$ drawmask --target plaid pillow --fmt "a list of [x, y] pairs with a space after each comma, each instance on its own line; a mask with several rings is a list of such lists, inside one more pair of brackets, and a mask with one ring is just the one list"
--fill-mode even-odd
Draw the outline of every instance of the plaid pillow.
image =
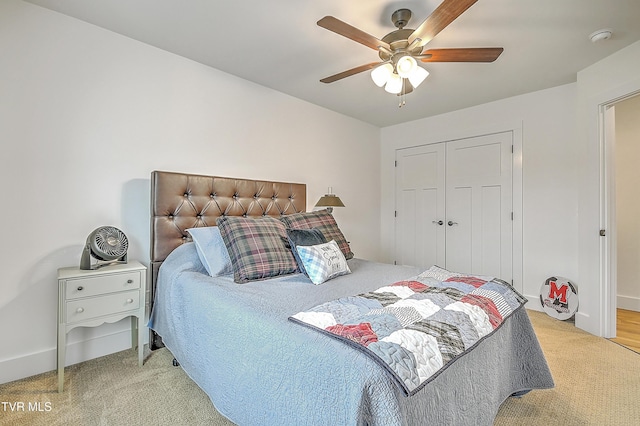
[[288, 245], [285, 225], [277, 219], [269, 217], [253, 218], [224, 216], [217, 219], [217, 224], [232, 262], [235, 282], [240, 283], [293, 273], [298, 271], [297, 263]]
[[296, 213], [289, 215], [281, 216], [280, 219], [289, 229], [307, 229], [318, 228], [322, 233], [327, 241], [335, 240], [346, 259], [350, 259], [354, 256], [346, 239], [337, 224], [332, 214], [325, 209], [320, 211]]
[[340, 249], [335, 241], [332, 240], [326, 243], [310, 246], [297, 246], [297, 250], [301, 260], [308, 275], [312, 282], [317, 285], [336, 277], [351, 273], [346, 260]]

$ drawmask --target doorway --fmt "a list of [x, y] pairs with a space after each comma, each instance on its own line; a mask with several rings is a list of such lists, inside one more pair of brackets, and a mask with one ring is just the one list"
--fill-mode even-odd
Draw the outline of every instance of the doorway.
[[[637, 219], [640, 215], [640, 203], [637, 199], [637, 189], [640, 184], [640, 171], [637, 166], [640, 155], [640, 124], [637, 119], [640, 114], [640, 95], [633, 93], [601, 106], [604, 148], [603, 153], [604, 159], [603, 214], [606, 218], [605, 227], [608, 238], [605, 244], [605, 257], [604, 261], [609, 297], [609, 309], [605, 319], [609, 323], [605, 330], [606, 336], [611, 338], [623, 334], [628, 337], [630, 331], [628, 317], [640, 315], [640, 244], [640, 223]], [[640, 339], [640, 329], [637, 336], [630, 339]]]

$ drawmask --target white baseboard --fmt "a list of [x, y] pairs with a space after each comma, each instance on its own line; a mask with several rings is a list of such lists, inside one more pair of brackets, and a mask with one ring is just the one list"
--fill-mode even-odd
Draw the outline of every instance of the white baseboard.
[[628, 296], [618, 295], [617, 298], [617, 308], [629, 310], [634, 311], [640, 311], [640, 298]]
[[525, 294], [524, 296], [528, 299], [528, 301], [525, 305], [525, 308], [528, 309], [541, 312], [543, 311], [542, 307], [540, 303], [540, 296], [539, 294], [535, 295], [529, 295]]
[[[113, 333], [75, 342], [68, 342], [66, 349], [66, 366], [100, 357], [131, 348], [131, 330], [121, 330]], [[55, 347], [42, 351], [11, 359], [0, 361], [0, 384], [6, 383], [50, 371], [56, 370], [57, 349]], [[143, 327], [141, 331], [145, 337], [145, 342], [148, 342], [148, 328]]]

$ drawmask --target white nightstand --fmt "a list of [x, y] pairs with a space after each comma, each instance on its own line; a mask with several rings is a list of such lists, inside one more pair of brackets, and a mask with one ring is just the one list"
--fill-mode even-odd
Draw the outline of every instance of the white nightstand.
[[59, 301], [58, 308], [57, 367], [58, 377], [58, 391], [63, 392], [66, 345], [66, 334], [75, 327], [94, 327], [106, 323], [112, 323], [131, 316], [132, 348], [138, 347], [138, 364], [142, 367], [143, 361], [144, 332], [142, 332], [145, 313], [146, 267], [137, 261], [130, 261], [126, 264], [119, 264], [107, 266], [94, 270], [82, 270], [77, 267], [59, 268], [58, 273]]

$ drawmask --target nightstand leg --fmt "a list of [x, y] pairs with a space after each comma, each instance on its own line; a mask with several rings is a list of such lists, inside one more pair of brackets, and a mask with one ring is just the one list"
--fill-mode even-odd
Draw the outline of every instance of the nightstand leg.
[[63, 392], [64, 378], [65, 358], [66, 342], [66, 334], [64, 325], [58, 324], [58, 331], [57, 354], [57, 364], [58, 386], [58, 392], [61, 393]]
[[131, 348], [136, 350], [137, 346], [137, 342], [138, 338], [137, 338], [139, 330], [138, 329], [138, 318], [135, 316], [131, 316]]
[[142, 319], [138, 317], [138, 334], [138, 364], [141, 368], [143, 366], [143, 362], [144, 342], [144, 334], [141, 329], [142, 323]]
[[138, 365], [141, 366], [143, 365], [143, 360], [144, 338], [144, 333], [142, 333], [140, 329], [141, 325], [141, 319], [136, 316], [132, 316], [131, 319], [132, 341], [132, 349], [137, 347], [138, 351]]

